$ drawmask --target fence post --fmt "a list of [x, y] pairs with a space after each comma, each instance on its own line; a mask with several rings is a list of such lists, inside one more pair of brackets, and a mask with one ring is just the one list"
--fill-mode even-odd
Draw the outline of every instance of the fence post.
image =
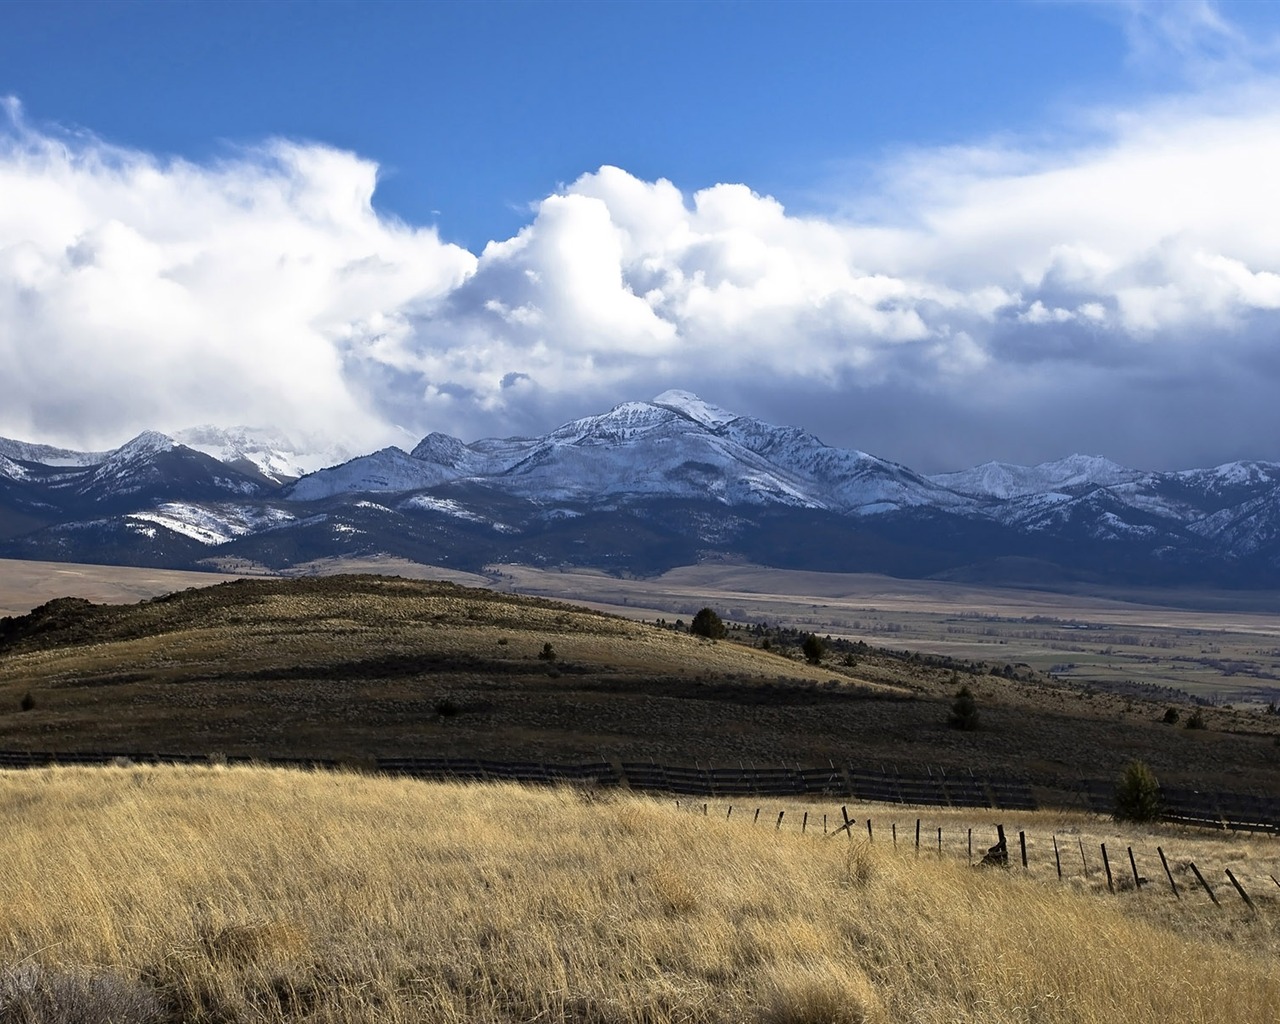
[[823, 832], [825, 836], [828, 832], [828, 828], [827, 815], [825, 812], [823, 815]]
[[968, 830], [968, 860], [970, 865], [972, 865], [972, 830], [971, 826]]
[[757, 807], [754, 816], [753, 821], [753, 825], [757, 823], [760, 815], [761, 808]]
[[1161, 847], [1157, 846], [1157, 850], [1161, 860], [1175, 897], [1180, 900], [1180, 894], [1178, 888], [1170, 870], [1164, 853]]
[[1257, 912], [1252, 901], [1241, 885], [1237, 880], [1230, 868], [1226, 868], [1225, 872], [1228, 878], [1250, 910]]
[[869, 841], [873, 841], [872, 819], [868, 818], [867, 821], [867, 825], [868, 837]]
[[806, 833], [807, 829], [807, 820], [809, 815], [806, 810], [803, 815], [802, 824], [802, 835]]
[[1024, 870], [1028, 868], [1028, 863], [1025, 831], [1020, 831], [1019, 836], [1021, 859]]
[[730, 818], [732, 814], [733, 806], [729, 805], [727, 810], [726, 819]]
[[1056, 839], [1056, 834], [1052, 836], [1055, 856], [1055, 862], [1058, 879], [1061, 881], [1062, 877], [1062, 871], [1059, 848]]
[[937, 830], [937, 841], [938, 853], [941, 857], [942, 849], [942, 834], [943, 830], [940, 825]]
[[892, 835], [892, 839], [894, 848], [896, 851], [897, 846], [896, 825], [896, 821], [891, 823]]
[[785, 812], [785, 810], [780, 810], [775, 827], [775, 831], [779, 831], [782, 823]]
[[1111, 871], [1107, 854], [1105, 843], [1101, 844], [1101, 852], [1107, 879], [1108, 887], [1109, 891], [1114, 893], [1114, 888]]
[[844, 829], [849, 839], [852, 840], [852, 823], [847, 812], [847, 806], [843, 805], [842, 804], [841, 811], [844, 823]]
[[920, 844], [920, 835], [921, 821], [918, 817], [916, 820], [915, 837], [915, 847], [917, 855], [918, 855]]
[[1219, 900], [1214, 893], [1199, 871], [1194, 862], [1189, 862], [1192, 871], [1215, 905], [1220, 906]]
[[1135, 883], [1135, 889], [1140, 892], [1142, 884], [1147, 884], [1148, 880], [1144, 877], [1140, 876], [1136, 867], [1136, 861], [1133, 852], [1132, 847], [1128, 847], [1128, 854]]
[[708, 804], [704, 801], [703, 808], [704, 816], [708, 816]]
[[1083, 843], [1082, 837], [1078, 837], [1079, 846], [1082, 859], [1083, 869], [1085, 879], [1087, 880], [1089, 876], [1087, 864], [1087, 860]]

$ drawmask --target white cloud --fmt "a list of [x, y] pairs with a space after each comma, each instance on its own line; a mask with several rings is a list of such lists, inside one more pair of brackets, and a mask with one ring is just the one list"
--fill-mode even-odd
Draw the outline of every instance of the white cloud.
[[1205, 422], [1195, 457], [1261, 456], [1259, 437], [1280, 437], [1280, 413], [1268, 411], [1280, 379], [1280, 211], [1272, 184], [1280, 174], [1280, 91], [1258, 81], [1193, 100], [1186, 97], [1090, 118], [1088, 141], [1048, 143], [1045, 136], [913, 154], [883, 167], [884, 191], [851, 204], [883, 211], [875, 224], [845, 216], [798, 216], [743, 184], [721, 183], [691, 193], [605, 166], [539, 201], [521, 232], [474, 255], [372, 210], [377, 167], [354, 155], [311, 144], [275, 142], [212, 165], [171, 161], [27, 127], [15, 107], [0, 143], [0, 358], [7, 370], [0, 433], [85, 444], [113, 444], [140, 428], [255, 421], [315, 432], [340, 431], [353, 444], [441, 428], [467, 437], [534, 429], [676, 385], [700, 389], [718, 403], [822, 428], [828, 437], [933, 469], [991, 457], [1049, 457], [1086, 446], [1145, 464], [1185, 462], [1190, 427], [1178, 411], [1188, 393]]
[[145, 426], [175, 429], [197, 422], [268, 422], [331, 433], [336, 424], [355, 440], [386, 436], [386, 425], [349, 370], [407, 333], [409, 310], [455, 288], [475, 266], [471, 253], [440, 242], [433, 231], [408, 228], [377, 217], [371, 206], [377, 168], [358, 157], [319, 146], [276, 142], [209, 166], [162, 160], [86, 138], [61, 138], [27, 127], [15, 103], [9, 103], [10, 129], [0, 134], [0, 364], [6, 367], [0, 431], [91, 445], [116, 443]]

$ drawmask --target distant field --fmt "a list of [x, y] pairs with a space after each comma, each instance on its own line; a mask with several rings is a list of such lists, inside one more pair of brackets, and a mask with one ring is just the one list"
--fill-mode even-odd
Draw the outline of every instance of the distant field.
[[711, 605], [728, 618], [745, 623], [764, 622], [959, 659], [1022, 663], [1055, 676], [1137, 695], [1164, 688], [1208, 700], [1258, 709], [1280, 698], [1280, 592], [1127, 591], [1098, 596], [901, 579], [869, 574], [835, 574], [717, 565], [683, 567], [651, 579], [621, 580], [600, 573], [544, 570], [504, 565], [495, 567], [502, 585], [518, 592], [587, 601], [632, 617], [682, 616], [687, 620], [700, 606]]
[[[872, 574], [823, 573], [716, 564], [682, 567], [653, 578], [622, 579], [593, 570], [551, 570], [499, 564], [483, 576], [391, 558], [324, 560], [297, 566], [288, 575], [328, 575], [341, 572], [374, 573], [483, 586], [580, 603], [636, 619], [688, 619], [706, 604], [741, 624], [762, 622], [959, 659], [999, 663], [1022, 663], [1056, 677], [1136, 696], [1184, 696], [1258, 711], [1280, 700], [1280, 592], [1160, 590], [1080, 594], [900, 579]], [[0, 560], [0, 616], [18, 614], [57, 596], [80, 596], [97, 602], [126, 603], [261, 572], [260, 568], [225, 564], [221, 574], [73, 564]]]

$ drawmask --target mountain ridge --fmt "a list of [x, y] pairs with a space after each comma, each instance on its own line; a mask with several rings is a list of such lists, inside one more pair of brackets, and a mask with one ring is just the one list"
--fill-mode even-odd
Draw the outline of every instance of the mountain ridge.
[[291, 477], [291, 471], [343, 454], [334, 447], [325, 455], [270, 429], [199, 427], [170, 436], [149, 430], [106, 453], [83, 453], [0, 438], [0, 554], [12, 557], [103, 560], [184, 568], [227, 555], [279, 568], [313, 557], [381, 553], [471, 568], [499, 559], [592, 566], [612, 571], [653, 572], [692, 559], [744, 557], [781, 567], [864, 569], [904, 575], [992, 573], [998, 565], [1043, 565], [1052, 577], [1203, 582], [1240, 586], [1280, 586], [1280, 463], [1247, 461], [1169, 472], [1129, 469], [1102, 456], [1077, 454], [1030, 467], [994, 462], [958, 472], [928, 475], [865, 452], [829, 446], [800, 426], [779, 426], [717, 407], [690, 392], [675, 389], [565, 423], [539, 437], [484, 438], [469, 443], [440, 432], [428, 433], [410, 452], [392, 446]]

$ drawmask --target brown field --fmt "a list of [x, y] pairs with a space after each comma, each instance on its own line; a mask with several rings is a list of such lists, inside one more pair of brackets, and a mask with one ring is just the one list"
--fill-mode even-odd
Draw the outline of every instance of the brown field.
[[[142, 1024], [285, 1022], [572, 1022], [576, 1024], [831, 1024], [980, 1021], [990, 1024], [1168, 1024], [1268, 1024], [1280, 1018], [1280, 903], [1256, 885], [1256, 913], [1224, 894], [1221, 908], [1189, 889], [1180, 901], [1156, 885], [1109, 894], [1102, 885], [1035, 870], [970, 869], [959, 857], [922, 854], [890, 844], [779, 829], [617, 793], [424, 784], [392, 779], [250, 768], [124, 768], [0, 772], [0, 859], [0, 1018], [25, 1022], [115, 1021]], [[1256, 840], [1155, 833], [1135, 837], [1206, 865], [1274, 868], [1272, 848]], [[1021, 823], [1038, 836], [1078, 826], [1056, 818], [1032, 817]]]

